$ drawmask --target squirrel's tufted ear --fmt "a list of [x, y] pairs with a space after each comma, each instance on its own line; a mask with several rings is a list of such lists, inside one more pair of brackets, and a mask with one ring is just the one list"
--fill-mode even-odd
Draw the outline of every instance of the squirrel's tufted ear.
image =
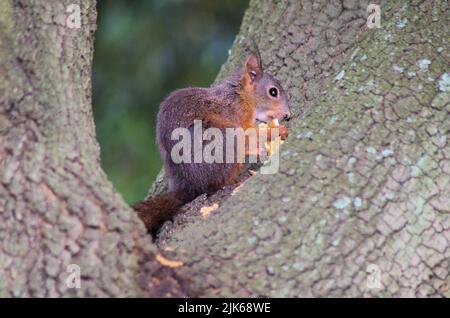
[[257, 53], [251, 53], [247, 58], [245, 63], [244, 68], [245, 73], [244, 76], [248, 76], [249, 82], [253, 84], [253, 82], [257, 81], [262, 75], [263, 71], [262, 68], [262, 64], [260, 55]]

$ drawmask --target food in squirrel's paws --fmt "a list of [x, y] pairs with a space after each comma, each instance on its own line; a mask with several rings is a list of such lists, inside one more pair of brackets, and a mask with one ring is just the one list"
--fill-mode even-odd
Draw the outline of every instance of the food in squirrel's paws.
[[[269, 137], [267, 141], [266, 141], [264, 145], [266, 149], [268, 156], [272, 156], [273, 154], [279, 150], [279, 146], [285, 142], [281, 138], [281, 136], [278, 136], [272, 140], [271, 141]], [[278, 119], [273, 119], [269, 124], [263, 123], [261, 123], [257, 126], [260, 128], [275, 128], [280, 126], [279, 123]]]

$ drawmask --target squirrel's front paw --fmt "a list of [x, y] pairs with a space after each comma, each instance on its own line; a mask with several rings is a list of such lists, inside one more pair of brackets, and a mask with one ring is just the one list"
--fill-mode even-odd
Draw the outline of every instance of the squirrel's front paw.
[[283, 140], [287, 139], [287, 138], [289, 134], [289, 129], [283, 125], [281, 125], [277, 128], [279, 129], [279, 133], [281, 140]]

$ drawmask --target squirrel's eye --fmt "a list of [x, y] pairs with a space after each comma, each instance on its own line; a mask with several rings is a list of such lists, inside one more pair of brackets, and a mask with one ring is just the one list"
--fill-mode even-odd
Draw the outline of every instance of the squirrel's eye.
[[278, 96], [278, 92], [277, 88], [273, 87], [269, 89], [269, 93], [272, 97], [276, 97]]

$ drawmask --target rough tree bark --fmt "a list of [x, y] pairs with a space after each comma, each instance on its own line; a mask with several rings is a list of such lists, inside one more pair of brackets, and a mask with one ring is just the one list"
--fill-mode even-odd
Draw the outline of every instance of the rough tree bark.
[[[171, 271], [153, 260], [155, 250], [138, 219], [115, 191], [100, 167], [99, 148], [96, 141], [91, 105], [91, 69], [96, 16], [95, 1], [80, 1], [82, 28], [72, 30], [66, 26], [66, 10], [73, 1], [27, 1], [0, 1], [0, 178], [0, 296], [162, 296], [166, 294], [183, 295], [180, 286]], [[67, 272], [68, 264], [77, 264], [81, 271], [81, 288], [68, 288], [66, 282], [72, 272]]]
[[[382, 5], [382, 29], [365, 29], [367, 1], [337, 1], [251, 1], [228, 61], [220, 73], [219, 79], [240, 63], [244, 46], [253, 37], [258, 44], [267, 68], [280, 79], [290, 95], [295, 116], [291, 123], [291, 136], [281, 150], [280, 173], [273, 175], [255, 175], [239, 188], [221, 191], [210, 198], [201, 197], [186, 207], [186, 214], [164, 229], [159, 240], [160, 252], [153, 246], [136, 217], [110, 185], [100, 167], [91, 111], [90, 78], [95, 12], [94, 1], [82, 1], [83, 27], [72, 31], [65, 26], [65, 4], [43, 1], [3, 1], [0, 6], [0, 168], [0, 296], [103, 296], [159, 296], [163, 295], [224, 296], [449, 296], [450, 221], [448, 215], [450, 203], [449, 99], [447, 1], [394, 2]], [[69, 289], [65, 283], [67, 264], [81, 266], [81, 289]], [[369, 288], [367, 266], [377, 269], [381, 276], [381, 288]], [[165, 262], [157, 253], [177, 262]], [[155, 192], [164, 187], [159, 182]]]

